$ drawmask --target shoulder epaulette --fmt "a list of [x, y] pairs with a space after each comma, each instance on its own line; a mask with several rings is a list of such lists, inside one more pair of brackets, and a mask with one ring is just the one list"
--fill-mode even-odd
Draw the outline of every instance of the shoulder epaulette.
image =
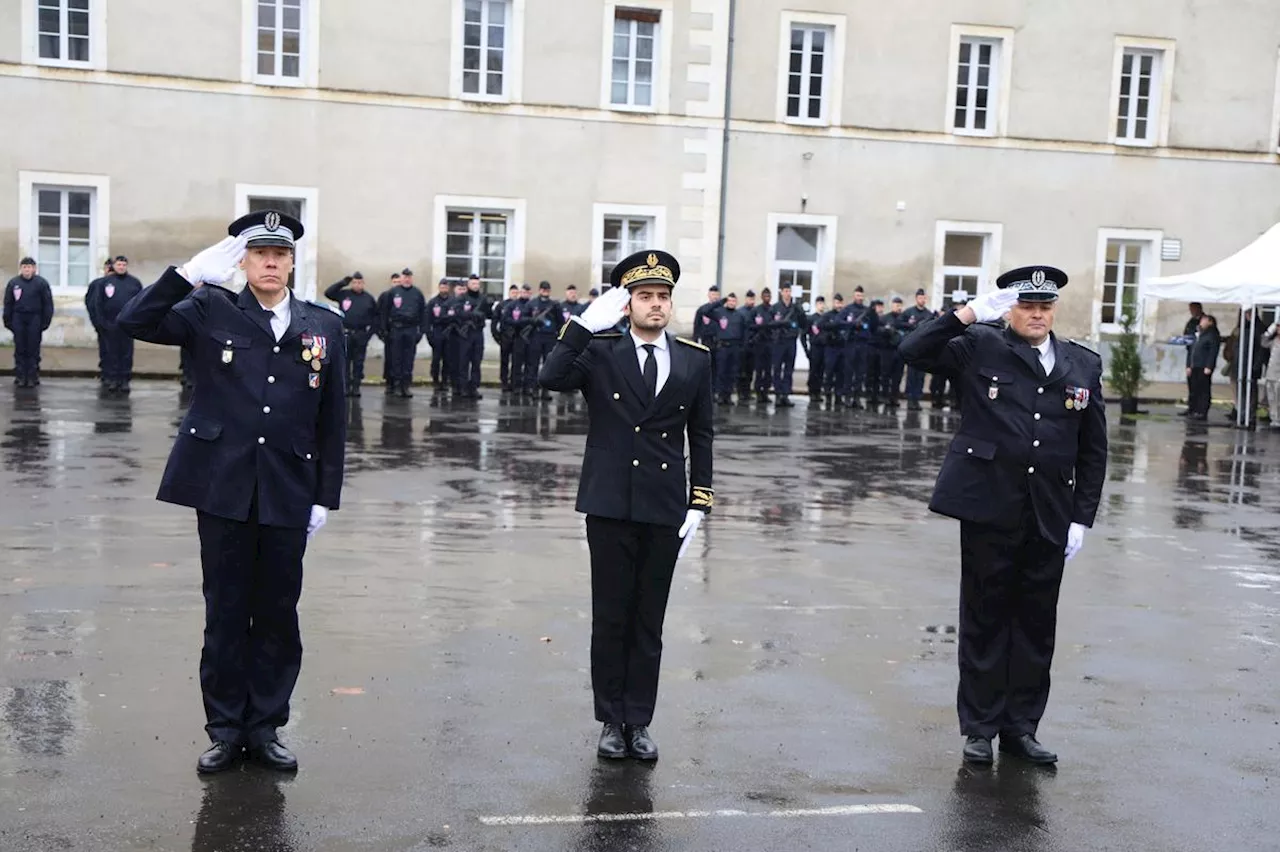
[[677, 341], [686, 345], [708, 352], [710, 352], [709, 347], [697, 342], [681, 337], [676, 337]]
[[1090, 347], [1074, 339], [1069, 339], [1068, 342], [1084, 350], [1097, 357], [1101, 357], [1099, 353]]
[[340, 309], [332, 305], [312, 300], [307, 300], [308, 304], [324, 309], [340, 317], [344, 317], [345, 315]]

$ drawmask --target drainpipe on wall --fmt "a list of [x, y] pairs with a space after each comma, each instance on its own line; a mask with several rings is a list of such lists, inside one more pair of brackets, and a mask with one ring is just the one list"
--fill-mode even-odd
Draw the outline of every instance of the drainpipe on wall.
[[729, 0], [725, 81], [724, 86], [724, 108], [723, 121], [718, 229], [715, 283], [723, 291], [723, 275], [724, 267], [729, 153], [730, 139], [731, 99], [733, 66], [736, 0]]

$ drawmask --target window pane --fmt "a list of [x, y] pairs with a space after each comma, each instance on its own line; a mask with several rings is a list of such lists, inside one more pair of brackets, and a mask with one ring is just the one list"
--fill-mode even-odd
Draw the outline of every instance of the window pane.
[[90, 212], [90, 206], [91, 198], [88, 192], [77, 191], [68, 193], [68, 212], [73, 216], [88, 216]]
[[58, 35], [41, 35], [39, 39], [40, 49], [40, 57], [48, 59], [60, 59], [60, 41]]
[[282, 76], [286, 77], [295, 78], [300, 77], [300, 64], [298, 56], [284, 56], [282, 59]]
[[967, 114], [963, 107], [960, 107], [956, 109], [954, 117], [954, 127], [961, 129], [967, 129]]
[[38, 32], [42, 33], [55, 34], [60, 33], [60, 12], [56, 9], [40, 8], [38, 15]]
[[491, 257], [481, 259], [479, 263], [479, 267], [478, 271], [482, 279], [502, 281], [505, 277], [506, 267], [505, 257]]
[[297, 33], [290, 33], [286, 32], [283, 36], [282, 41], [282, 53], [289, 54], [295, 56], [300, 55], [300, 41]]
[[809, 100], [809, 108], [808, 117], [812, 119], [820, 119], [822, 116], [822, 106], [820, 97], [811, 97]]
[[977, 85], [981, 87], [987, 87], [990, 83], [990, 70], [989, 66], [981, 66], [978, 68], [977, 79]]
[[506, 19], [506, 14], [507, 0], [489, 0], [489, 20], [491, 23], [504, 24]]
[[811, 33], [811, 48], [814, 54], [819, 54], [824, 50], [825, 44], [825, 30], [813, 30]]
[[639, 84], [648, 84], [652, 83], [653, 67], [653, 62], [643, 62], [637, 61], [636, 66], [636, 82]]
[[611, 84], [611, 103], [621, 105], [628, 104], [628, 84], [624, 81], [616, 81]]
[[817, 262], [818, 253], [819, 227], [808, 226], [780, 225], [777, 231], [776, 259], [812, 262]]
[[791, 48], [794, 53], [802, 51], [804, 46], [805, 32], [803, 29], [793, 27], [791, 31]]
[[55, 240], [60, 239], [61, 233], [61, 222], [60, 217], [53, 215], [40, 215], [38, 218], [38, 237], [41, 239], [51, 239]]
[[38, 212], [43, 213], [51, 213], [56, 214], [61, 212], [62, 206], [62, 192], [55, 190], [40, 190], [38, 193]]
[[613, 55], [615, 59], [619, 59], [627, 60], [630, 55], [630, 40], [628, 36], [624, 35], [615, 35], [613, 42]]
[[480, 64], [480, 51], [478, 48], [469, 47], [464, 48], [463, 61], [464, 72], [469, 71], [478, 71]]
[[639, 106], [652, 106], [652, 89], [651, 85], [644, 83], [637, 83], [635, 87], [634, 105]]
[[603, 221], [603, 237], [606, 242], [616, 242], [620, 240], [622, 235], [623, 220], [618, 218], [606, 217]]
[[650, 220], [646, 219], [630, 219], [628, 222], [628, 237], [633, 246], [637, 246], [648, 241], [648, 235]]
[[68, 4], [68, 8], [74, 10], [87, 10], [89, 6], [89, 0], [69, 0]]
[[468, 277], [471, 271], [471, 264], [469, 256], [464, 257], [446, 257], [445, 276], [451, 278], [464, 278]]
[[1115, 284], [1118, 279], [1118, 265], [1114, 263], [1107, 263], [1104, 267], [1104, 282], [1108, 284]]
[[503, 81], [501, 73], [490, 73], [487, 78], [486, 93], [490, 95], [499, 96], [503, 94]]
[[503, 51], [499, 49], [491, 49], [487, 51], [487, 69], [491, 72], [501, 72], [503, 69]]
[[984, 109], [975, 110], [974, 116], [973, 129], [980, 130], [985, 130], [987, 127], [987, 111]]
[[1133, 66], [1134, 54], [1125, 51], [1122, 58], [1122, 74], [1127, 76], [1131, 74], [1133, 70]]
[[948, 233], [945, 239], [943, 262], [945, 266], [978, 267], [983, 266], [983, 250], [985, 239], [983, 235], [960, 234]]
[[612, 80], [624, 82], [629, 82], [630, 73], [630, 67], [629, 62], [625, 59], [615, 59], [612, 64]]
[[978, 61], [984, 69], [988, 67], [992, 60], [992, 45], [989, 43], [980, 43], [978, 50]]
[[985, 111], [988, 104], [988, 89], [979, 89], [976, 91], [975, 106], [976, 109]]
[[89, 33], [89, 21], [88, 12], [68, 12], [68, 31], [70, 35], [87, 37]]
[[275, 74], [275, 59], [273, 53], [258, 53], [258, 75], [271, 76]]
[[482, 16], [482, 4], [481, 0], [466, 0], [464, 10], [464, 20], [469, 23], [473, 22], [480, 23]]
[[472, 71], [465, 71], [463, 78], [463, 92], [475, 94], [479, 92], [479, 76], [478, 72]]
[[294, 8], [285, 8], [283, 11], [283, 28], [291, 30], [300, 30], [301, 26], [300, 19], [300, 9]]
[[1134, 131], [1133, 138], [1141, 140], [1147, 139], [1147, 127], [1148, 123], [1146, 119], [1142, 119], [1140, 118], [1134, 122]]
[[78, 243], [72, 243], [68, 245], [67, 258], [68, 256], [68, 263], [87, 268], [89, 264], [90, 256], [90, 250], [88, 244]]
[[258, 7], [258, 24], [259, 28], [275, 28], [276, 12], [272, 4], [265, 3], [260, 3]]
[[55, 241], [41, 241], [38, 246], [37, 258], [40, 274], [52, 283], [57, 283], [54, 281], [57, 269], [61, 262], [61, 253], [59, 243]]
[[972, 43], [967, 41], [961, 41], [959, 48], [959, 61], [963, 66], [967, 66], [971, 60]]
[[469, 254], [470, 238], [464, 234], [448, 234], [446, 237], [446, 253], [450, 255]]
[[258, 52], [271, 53], [275, 52], [275, 34], [274, 30], [266, 29], [260, 29], [258, 36]]
[[787, 99], [787, 117], [799, 117], [800, 111], [800, 98], [792, 96]]
[[488, 29], [488, 47], [493, 48], [502, 48], [504, 45], [504, 36], [505, 28], [498, 26], [490, 26]]
[[639, 38], [636, 43], [636, 54], [638, 59], [653, 59], [653, 54], [654, 40], [651, 38]]
[[464, 45], [468, 48], [478, 48], [480, 45], [482, 28], [477, 24], [467, 24], [464, 28]]
[[790, 74], [788, 80], [788, 95], [794, 97], [800, 94], [802, 86], [802, 77], [798, 74]]
[[803, 73], [803, 54], [799, 52], [793, 51], [790, 55], [789, 73], [793, 75], [799, 75]]
[[1136, 285], [1138, 281], [1139, 266], [1136, 264], [1127, 264], [1124, 268], [1124, 283], [1128, 285]]
[[957, 90], [957, 108], [962, 111], [968, 104], [968, 93], [969, 91], [967, 87], [962, 87]]

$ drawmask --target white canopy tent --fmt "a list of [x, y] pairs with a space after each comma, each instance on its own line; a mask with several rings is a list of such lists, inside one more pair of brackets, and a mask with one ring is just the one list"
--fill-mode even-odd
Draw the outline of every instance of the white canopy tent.
[[[1239, 305], [1243, 309], [1280, 304], [1280, 224], [1276, 224], [1250, 244], [1236, 253], [1200, 271], [1149, 279], [1139, 285], [1139, 299], [1144, 302], [1148, 299]], [[1246, 366], [1245, 371], [1237, 370], [1238, 397], [1242, 400], [1237, 406], [1237, 425], [1243, 426], [1252, 421], [1254, 386], [1251, 380], [1254, 369], [1254, 346], [1248, 345], [1256, 336], [1257, 310], [1249, 313], [1246, 327], [1240, 329], [1237, 363]]]
[[1152, 299], [1239, 305], [1246, 308], [1261, 305], [1280, 304], [1280, 224], [1276, 224], [1241, 251], [1200, 271], [1150, 279], [1140, 284], [1139, 299]]

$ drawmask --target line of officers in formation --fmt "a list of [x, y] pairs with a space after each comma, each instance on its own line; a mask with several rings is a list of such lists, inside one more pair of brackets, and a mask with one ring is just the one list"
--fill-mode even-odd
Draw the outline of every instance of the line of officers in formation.
[[[809, 359], [808, 390], [811, 400], [824, 401], [829, 408], [898, 407], [906, 373], [905, 397], [910, 410], [922, 408], [926, 373], [904, 366], [897, 344], [937, 313], [928, 306], [926, 291], [917, 289], [913, 306], [905, 307], [902, 298], [867, 300], [862, 286], [855, 287], [849, 304], [836, 292], [829, 308], [823, 296], [815, 298], [811, 312], [793, 299], [790, 286], [782, 285], [776, 302], [767, 286], [759, 296], [747, 289], [744, 302], [714, 286], [694, 317], [693, 338], [713, 351], [714, 393], [721, 404], [760, 402], [789, 408], [797, 348], [802, 348]], [[529, 284], [509, 287], [506, 299], [496, 303], [485, 294], [478, 275], [465, 280], [440, 279], [436, 294], [429, 298], [415, 285], [411, 269], [392, 274], [390, 287], [375, 298], [366, 291], [362, 273], [356, 272], [326, 288], [325, 297], [341, 307], [347, 342], [349, 395], [359, 396], [368, 344], [375, 334], [385, 345], [384, 376], [387, 394], [410, 398], [417, 347], [425, 338], [431, 349], [430, 375], [436, 393], [452, 392], [458, 398], [478, 399], [486, 331], [500, 349], [500, 383], [505, 393], [550, 399], [537, 385], [538, 371], [554, 347], [562, 326], [581, 313], [600, 292], [592, 288], [584, 301], [573, 284], [567, 287], [562, 300], [552, 299], [550, 282], [540, 282], [536, 296]], [[928, 384], [932, 407], [943, 408], [952, 392], [946, 377], [934, 375]]]

